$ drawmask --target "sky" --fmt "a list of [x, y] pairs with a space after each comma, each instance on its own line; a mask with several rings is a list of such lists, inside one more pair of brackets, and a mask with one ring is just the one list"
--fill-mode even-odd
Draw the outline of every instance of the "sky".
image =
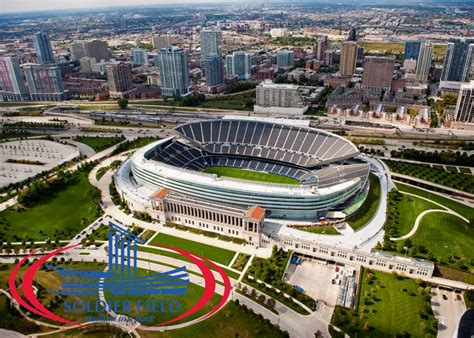
[[[7, 12], [18, 12], [42, 10], [60, 9], [81, 8], [111, 7], [118, 6], [156, 5], [174, 3], [185, 3], [214, 2], [218, 0], [184, 0], [180, 1], [168, 0], [0, 0], [0, 13]], [[221, 0], [218, 2], [226, 2]]]

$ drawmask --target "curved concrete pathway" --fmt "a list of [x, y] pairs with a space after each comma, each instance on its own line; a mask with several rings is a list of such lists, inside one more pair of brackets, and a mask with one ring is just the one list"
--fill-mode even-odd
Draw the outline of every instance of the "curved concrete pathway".
[[403, 240], [409, 238], [415, 234], [419, 227], [421, 221], [424, 216], [429, 213], [436, 212], [446, 213], [451, 214], [460, 218], [466, 222], [469, 223], [468, 219], [458, 213], [439, 203], [424, 197], [414, 194], [406, 192], [401, 191], [402, 194], [409, 195], [421, 199], [439, 206], [444, 209], [429, 209], [422, 212], [418, 215], [416, 219], [413, 227], [410, 232], [402, 236], [398, 237], [393, 237], [389, 239], [393, 241], [398, 241]]

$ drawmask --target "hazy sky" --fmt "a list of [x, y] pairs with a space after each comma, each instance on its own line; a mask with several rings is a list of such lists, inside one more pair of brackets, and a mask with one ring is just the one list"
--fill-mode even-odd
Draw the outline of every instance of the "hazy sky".
[[[214, 2], [217, 0], [184, 0], [180, 1], [170, 0], [0, 0], [0, 12], [13, 12], [26, 11], [43, 10], [56, 9], [79, 8], [85, 8], [114, 6], [152, 5], [172, 3], [176, 4], [179, 3], [202, 2]], [[227, 2], [228, 0], [220, 1], [221, 2]]]

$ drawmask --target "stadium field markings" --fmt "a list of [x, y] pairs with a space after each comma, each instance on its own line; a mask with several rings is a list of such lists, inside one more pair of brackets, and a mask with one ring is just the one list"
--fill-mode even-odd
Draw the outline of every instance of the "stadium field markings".
[[253, 170], [219, 166], [212, 166], [204, 169], [202, 172], [206, 173], [215, 174], [220, 177], [224, 176], [234, 178], [245, 180], [265, 182], [271, 183], [284, 184], [299, 185], [300, 183], [297, 179], [281, 175], [276, 174], [257, 171]]

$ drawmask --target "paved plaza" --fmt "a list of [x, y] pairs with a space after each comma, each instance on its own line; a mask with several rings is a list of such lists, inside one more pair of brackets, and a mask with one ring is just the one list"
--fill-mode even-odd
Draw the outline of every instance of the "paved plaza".
[[60, 164], [71, 160], [79, 156], [79, 150], [69, 145], [64, 145], [59, 143], [46, 140], [22, 140], [9, 142], [0, 143], [0, 187], [6, 186], [11, 183], [20, 182], [41, 172], [49, 170]]

